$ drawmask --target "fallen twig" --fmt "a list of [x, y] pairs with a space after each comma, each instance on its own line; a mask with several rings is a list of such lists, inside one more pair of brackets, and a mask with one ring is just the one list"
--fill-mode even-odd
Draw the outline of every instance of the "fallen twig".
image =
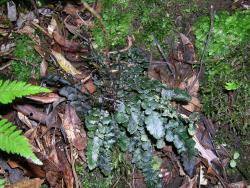
[[214, 22], [215, 16], [215, 12], [212, 4], [211, 7], [211, 12], [210, 10], [211, 18], [209, 32], [208, 31], [207, 37], [205, 41], [205, 43], [202, 53], [200, 60], [200, 67], [198, 73], [197, 72], [196, 77], [192, 83], [187, 89], [189, 91], [191, 90], [198, 80], [199, 77], [204, 66], [204, 58], [207, 51], [208, 45], [212, 34]]
[[155, 44], [156, 44], [157, 48], [162, 56], [167, 65], [168, 68], [173, 77], [175, 78], [175, 76], [174, 71], [173, 71], [171, 66], [167, 59], [167, 58], [164, 53], [162, 48], [161, 47], [159, 42], [156, 37], [156, 36], [152, 31], [151, 35], [152, 34]]
[[90, 6], [89, 5], [89, 4], [84, 1], [83, 0], [83, 4], [86, 9], [93, 15], [97, 18], [101, 26], [102, 32], [103, 30], [105, 45], [105, 49], [106, 47], [105, 51], [108, 52], [109, 50], [109, 36], [104, 24], [102, 19], [100, 15]]
[[0, 66], [0, 71], [1, 71], [10, 66], [12, 62], [11, 62], [7, 63], [7, 64], [2, 66], [1, 68]]
[[107, 54], [115, 54], [125, 52], [129, 50], [132, 46], [135, 39], [134, 40], [134, 36], [130, 37], [132, 36], [128, 36], [127, 39], [127, 47], [124, 48], [120, 50], [116, 51], [112, 51]]

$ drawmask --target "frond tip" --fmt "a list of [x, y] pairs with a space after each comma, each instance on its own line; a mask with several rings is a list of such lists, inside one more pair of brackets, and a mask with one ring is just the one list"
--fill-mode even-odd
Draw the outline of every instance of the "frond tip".
[[46, 88], [41, 87], [32, 85], [24, 82], [11, 81], [7, 80], [7, 81], [0, 80], [0, 103], [5, 104], [11, 103], [15, 98], [29, 95], [36, 94], [43, 92], [50, 92], [50, 90]]
[[1, 120], [0, 121], [0, 149], [8, 153], [17, 154], [28, 159], [32, 160], [35, 164], [42, 165], [42, 163], [35, 155], [32, 151], [31, 147], [30, 146], [28, 140], [25, 136], [21, 135], [22, 130], [17, 130], [15, 125], [14, 125], [6, 120], [7, 119], [3, 119]]

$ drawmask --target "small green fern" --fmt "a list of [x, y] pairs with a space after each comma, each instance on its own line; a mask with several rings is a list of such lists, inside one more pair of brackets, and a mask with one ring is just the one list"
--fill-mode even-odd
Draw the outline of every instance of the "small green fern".
[[46, 88], [43, 88], [38, 86], [34, 86], [30, 84], [28, 84], [24, 82], [11, 81], [7, 80], [7, 81], [0, 80], [0, 103], [5, 104], [11, 103], [15, 98], [19, 97], [23, 97], [23, 96], [35, 94], [43, 92], [50, 92], [50, 90]]
[[[3, 120], [0, 120], [0, 149], [8, 153], [17, 154], [31, 160], [36, 164], [41, 165], [42, 163], [35, 155], [32, 151], [27, 138], [21, 134], [22, 130], [17, 130], [16, 126], [9, 122], [5, 119], [1, 119]], [[7, 81], [0, 80], [0, 104], [7, 104], [12, 102], [15, 98], [33, 94], [37, 94], [43, 92], [50, 92], [50, 90], [49, 89], [31, 85], [24, 82], [11, 81], [7, 80]]]

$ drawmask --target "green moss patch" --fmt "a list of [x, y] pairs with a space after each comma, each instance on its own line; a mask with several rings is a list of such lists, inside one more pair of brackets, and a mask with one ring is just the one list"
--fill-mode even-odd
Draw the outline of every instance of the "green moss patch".
[[31, 77], [31, 73], [34, 65], [35, 71], [35, 75], [37, 79], [39, 76], [39, 65], [42, 60], [41, 58], [34, 49], [35, 44], [29, 37], [25, 35], [20, 35], [22, 36], [17, 36], [16, 43], [16, 47], [14, 51], [14, 55], [16, 59], [16, 60], [12, 62], [11, 67], [11, 69], [16, 79], [20, 81], [28, 81]]
[[[205, 72], [205, 79], [202, 84], [202, 97], [203, 109], [206, 115], [215, 121], [216, 125], [218, 125], [217, 142], [226, 144], [230, 152], [237, 150], [241, 155], [243, 159], [236, 164], [240, 166], [242, 173], [249, 178], [250, 176], [250, 170], [248, 166], [250, 160], [249, 153], [249, 136], [250, 120], [249, 116], [250, 96], [249, 83], [250, 77], [249, 73], [250, 69], [250, 57], [249, 53], [250, 45], [250, 26], [249, 22], [250, 18], [250, 10], [246, 11], [237, 11], [231, 15], [227, 12], [223, 12], [215, 16], [215, 21], [211, 40], [208, 47], [208, 53], [205, 62], [206, 71]], [[196, 43], [195, 43], [200, 55], [204, 47], [204, 42], [209, 29], [210, 21], [210, 17], [202, 17], [196, 23], [193, 29], [196, 37]]]

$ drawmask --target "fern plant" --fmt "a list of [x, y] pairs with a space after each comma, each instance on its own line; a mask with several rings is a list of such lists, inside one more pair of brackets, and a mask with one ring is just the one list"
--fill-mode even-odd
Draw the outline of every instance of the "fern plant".
[[[21, 134], [21, 130], [17, 130], [16, 126], [9, 122], [5, 119], [1, 119], [3, 120], [0, 120], [0, 149], [8, 153], [17, 154], [21, 156], [31, 160], [35, 163], [41, 165], [42, 163], [35, 155], [32, 151], [27, 138]], [[35, 94], [43, 92], [50, 92], [50, 90], [49, 89], [31, 85], [24, 82], [10, 81], [6, 81], [0, 80], [0, 103], [5, 104], [11, 103], [14, 99], [18, 97], [22, 97], [28, 95]]]
[[[159, 182], [159, 168], [154, 168], [155, 159], [152, 151], [161, 149], [168, 143], [172, 142], [181, 156], [187, 160], [192, 158], [195, 153], [194, 146], [194, 142], [192, 139], [192, 135], [194, 135], [195, 127], [194, 122], [188, 119], [184, 118], [173, 109], [170, 104], [170, 100], [176, 97], [185, 99], [186, 96], [181, 92], [178, 93], [177, 90], [171, 90], [163, 87], [155, 89], [152, 85], [157, 86], [161, 85], [158, 81], [154, 81], [144, 78], [147, 84], [148, 82], [148, 87], [144, 85], [145, 89], [137, 90], [141, 92], [136, 95], [133, 91], [125, 92], [122, 107], [113, 113], [98, 109], [92, 109], [86, 119], [86, 126], [88, 130], [88, 138], [89, 136], [87, 153], [88, 165], [91, 170], [97, 167], [101, 169], [104, 174], [108, 175], [113, 170], [112, 152], [115, 147], [117, 147], [123, 152], [129, 152], [132, 156], [132, 161], [144, 174], [145, 179], [149, 187], [160, 186]], [[144, 81], [141, 78], [139, 82]], [[159, 167], [161, 165], [155, 165]]]
[[92, 109], [89, 114], [85, 119], [85, 123], [87, 130], [88, 139], [87, 156], [88, 167], [91, 170], [98, 168], [106, 175], [110, 174], [115, 167], [115, 163], [111, 153], [118, 149], [125, 154], [129, 152], [133, 163], [143, 172], [145, 180], [149, 187], [162, 187], [161, 182], [159, 177], [161, 162], [158, 157], [154, 156], [154, 152], [161, 149], [166, 145], [172, 143], [186, 164], [192, 163], [193, 157], [197, 151], [193, 148], [195, 144], [192, 138], [195, 132], [195, 122], [190, 118], [185, 118], [180, 114], [171, 106], [170, 101], [188, 101], [192, 98], [185, 92], [178, 89], [169, 88], [156, 80], [152, 80], [144, 75], [145, 61], [135, 56], [139, 55], [133, 52], [127, 61], [130, 65], [126, 68], [119, 65], [120, 69], [124, 68], [120, 75], [120, 80], [112, 82], [118, 89], [117, 96], [119, 100], [114, 111], [109, 111], [102, 107]]

